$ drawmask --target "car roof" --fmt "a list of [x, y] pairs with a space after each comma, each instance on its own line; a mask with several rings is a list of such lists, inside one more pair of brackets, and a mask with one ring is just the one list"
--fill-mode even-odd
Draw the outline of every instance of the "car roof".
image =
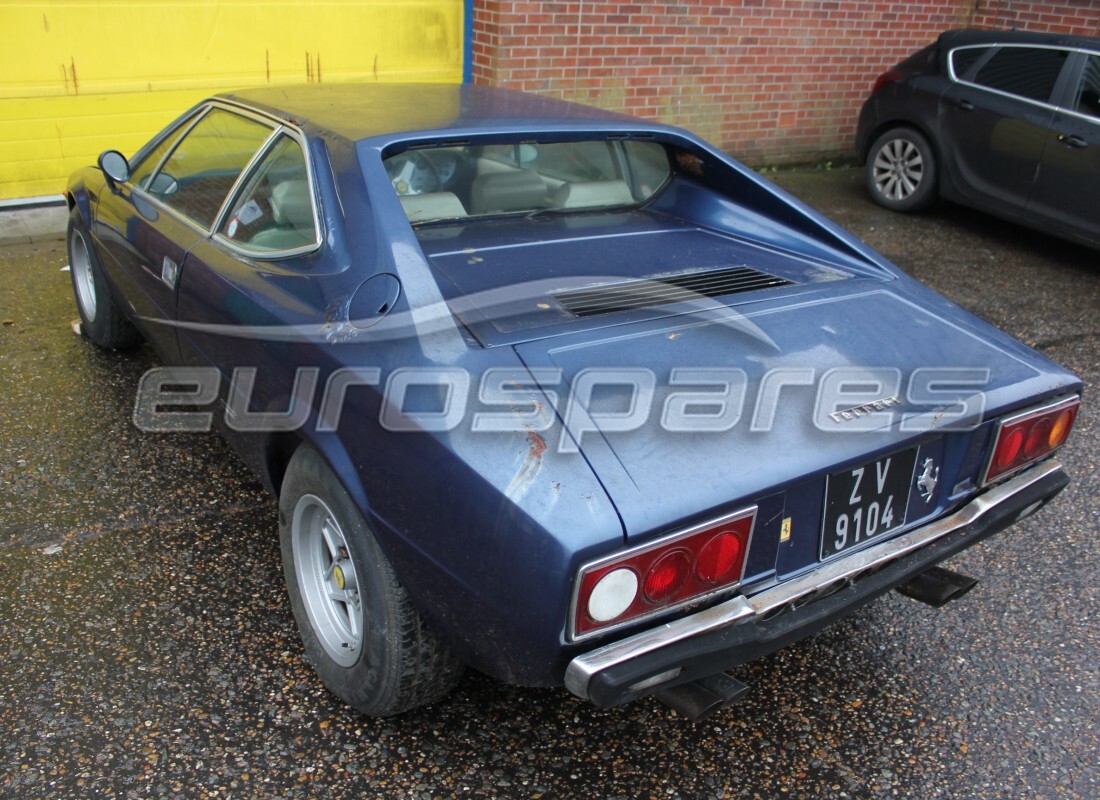
[[1055, 45], [1067, 47], [1100, 50], [1100, 38], [1054, 33], [1043, 33], [1020, 31], [962, 29], [946, 31], [939, 38], [940, 43], [948, 47], [954, 47], [973, 44], [1014, 44]]
[[246, 105], [290, 121], [301, 127], [315, 127], [352, 141], [376, 140], [380, 144], [413, 135], [417, 138], [445, 137], [450, 140], [467, 134], [578, 130], [652, 131], [673, 129], [628, 116], [548, 97], [493, 87], [463, 84], [342, 84], [309, 84], [248, 89], [217, 95], [221, 98]]

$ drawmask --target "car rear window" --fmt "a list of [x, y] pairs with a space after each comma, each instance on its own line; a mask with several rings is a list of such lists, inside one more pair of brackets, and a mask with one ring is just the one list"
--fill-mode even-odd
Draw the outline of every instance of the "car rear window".
[[1061, 49], [1005, 46], [999, 49], [978, 71], [973, 79], [977, 84], [1033, 100], [1045, 102], [1049, 100], [1059, 76], [1068, 56], [1068, 52]]
[[635, 206], [648, 201], [666, 183], [672, 171], [664, 145], [646, 141], [594, 139], [571, 142], [531, 143], [496, 143], [411, 149], [383, 158], [387, 173], [410, 222], [419, 223], [551, 210], [567, 213]]

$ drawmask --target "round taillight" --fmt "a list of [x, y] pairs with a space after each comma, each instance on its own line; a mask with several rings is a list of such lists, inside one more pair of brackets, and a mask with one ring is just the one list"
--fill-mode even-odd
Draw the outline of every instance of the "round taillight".
[[674, 550], [658, 559], [650, 568], [645, 577], [643, 588], [643, 594], [650, 603], [660, 604], [668, 601], [683, 584], [691, 568], [691, 561], [689, 556], [684, 550]]
[[719, 534], [708, 541], [700, 551], [695, 566], [695, 572], [700, 581], [709, 584], [715, 584], [729, 578], [736, 568], [740, 565], [743, 548], [741, 541], [737, 536], [731, 533], [726, 532]]
[[1048, 439], [1052, 429], [1052, 422], [1048, 419], [1044, 418], [1037, 421], [1031, 428], [1027, 435], [1023, 448], [1025, 457], [1028, 459], [1036, 458], [1046, 452], [1048, 448]]
[[1001, 469], [1006, 469], [1012, 466], [1016, 461], [1023, 447], [1025, 438], [1025, 433], [1022, 428], [1018, 427], [1010, 431], [1001, 441], [996, 456], [996, 466]]
[[638, 586], [638, 577], [631, 569], [619, 568], [611, 571], [601, 577], [592, 589], [588, 599], [587, 608], [588, 616], [594, 621], [600, 623], [608, 622], [618, 617], [632, 605], [637, 594]]
[[1052, 450], [1063, 444], [1067, 437], [1074, 419], [1074, 412], [1070, 409], [1064, 409], [1056, 418], [1051, 428], [1048, 438], [1048, 447]]

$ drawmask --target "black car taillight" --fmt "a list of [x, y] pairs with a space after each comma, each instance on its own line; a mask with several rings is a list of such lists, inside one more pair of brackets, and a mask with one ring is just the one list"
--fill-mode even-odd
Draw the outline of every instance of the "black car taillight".
[[890, 70], [878, 76], [873, 85], [872, 94], [876, 93], [883, 87], [896, 82], [903, 78], [903, 73], [898, 70]]
[[1008, 417], [999, 422], [993, 446], [982, 481], [984, 485], [1011, 474], [1051, 454], [1066, 441], [1076, 417], [1080, 403], [1079, 397], [1072, 397], [1041, 408]]
[[755, 506], [662, 538], [652, 543], [587, 564], [579, 570], [571, 613], [570, 638], [575, 640], [606, 631], [701, 599], [712, 594], [729, 591], [741, 583], [756, 514]]

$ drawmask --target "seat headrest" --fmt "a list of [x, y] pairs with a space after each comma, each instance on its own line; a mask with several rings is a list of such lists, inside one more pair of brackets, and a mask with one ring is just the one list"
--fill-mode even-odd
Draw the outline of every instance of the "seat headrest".
[[633, 204], [635, 201], [626, 182], [621, 180], [610, 180], [606, 181], [596, 181], [565, 183], [556, 190], [553, 197], [553, 206], [560, 208], [577, 208], [607, 206], [617, 206]]
[[313, 227], [313, 213], [308, 182], [300, 179], [284, 181], [275, 186], [271, 193], [270, 200], [274, 221], [280, 225], [288, 225], [296, 227]]

